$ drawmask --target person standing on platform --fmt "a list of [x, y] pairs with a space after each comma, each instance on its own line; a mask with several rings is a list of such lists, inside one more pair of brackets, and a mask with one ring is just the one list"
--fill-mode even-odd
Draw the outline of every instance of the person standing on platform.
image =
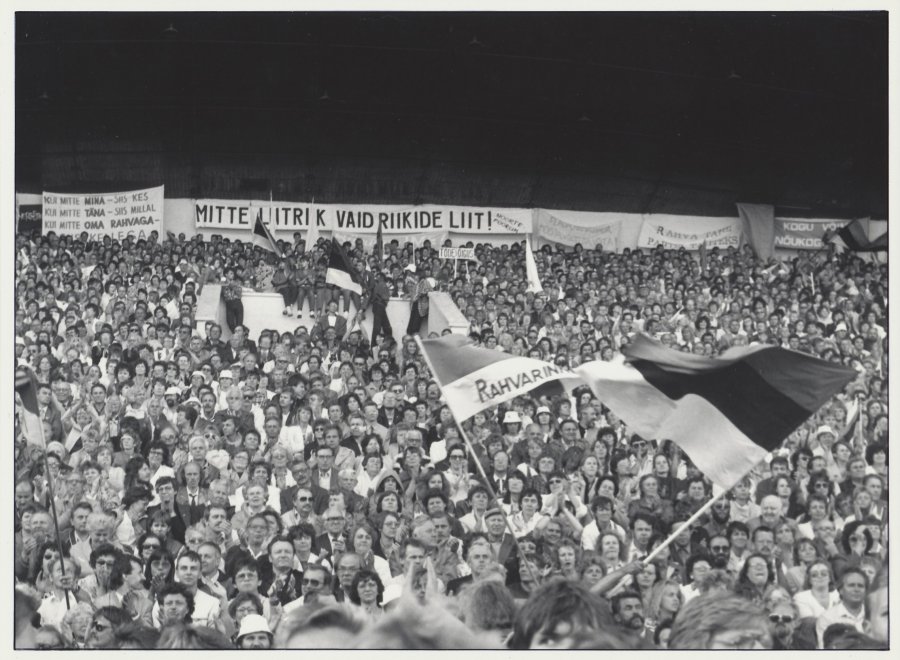
[[411, 304], [410, 317], [406, 332], [409, 335], [413, 335], [418, 334], [424, 321], [427, 319], [429, 311], [429, 304], [428, 295], [435, 287], [435, 283], [434, 279], [430, 277], [430, 273], [427, 268], [422, 268], [418, 275], [419, 277], [411, 294]]
[[[376, 338], [380, 333], [384, 340], [393, 339], [392, 328], [386, 310], [390, 295], [390, 289], [387, 284], [383, 273], [379, 271], [373, 274], [369, 280], [368, 297], [368, 303], [372, 310], [373, 318], [373, 326], [371, 339], [373, 350], [376, 346]], [[364, 309], [360, 319], [365, 319]]]
[[243, 304], [241, 300], [242, 294], [242, 286], [236, 279], [236, 271], [232, 268], [228, 268], [225, 272], [226, 281], [222, 288], [222, 299], [224, 300], [226, 311], [226, 322], [232, 334], [236, 327], [243, 324], [243, 317], [244, 313]]

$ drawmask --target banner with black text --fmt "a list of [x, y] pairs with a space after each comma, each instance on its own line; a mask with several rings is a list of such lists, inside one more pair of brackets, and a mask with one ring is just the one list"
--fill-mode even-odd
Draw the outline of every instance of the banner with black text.
[[445, 232], [483, 234], [526, 234], [532, 231], [532, 210], [520, 209], [430, 205], [414, 206], [372, 205], [347, 205], [237, 200], [221, 200], [199, 199], [194, 201], [196, 228], [214, 230], [250, 227], [258, 207], [263, 209], [263, 220], [272, 232], [307, 232], [313, 220], [319, 230], [359, 234], [376, 234], [380, 223], [384, 235], [398, 234], [407, 235], [431, 232]]
[[78, 236], [85, 232], [90, 238], [101, 238], [105, 235], [120, 241], [130, 236], [136, 239], [145, 238], [154, 230], [162, 234], [163, 220], [164, 186], [121, 192], [77, 194], [46, 192], [42, 193], [42, 230], [44, 234], [52, 231], [59, 235]]
[[667, 249], [677, 249], [698, 250], [705, 241], [708, 248], [719, 247], [719, 248], [740, 247], [742, 232], [741, 218], [697, 218], [684, 216], [649, 215], [644, 216], [638, 240], [638, 248], [654, 248], [660, 245]]

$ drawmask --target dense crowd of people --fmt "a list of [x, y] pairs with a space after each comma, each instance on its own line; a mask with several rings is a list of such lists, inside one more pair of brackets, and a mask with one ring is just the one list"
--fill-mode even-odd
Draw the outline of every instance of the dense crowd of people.
[[[523, 245], [474, 245], [479, 260], [455, 271], [427, 241], [421, 247], [389, 241], [383, 256], [364, 253], [361, 242], [344, 246], [364, 279], [361, 298], [325, 283], [329, 240], [308, 247], [298, 233], [279, 256], [239, 241], [149, 237], [122, 241], [50, 235], [16, 237], [16, 374], [34, 373], [41, 431], [29, 427], [18, 399], [15, 438], [15, 617], [18, 648], [660, 648], [786, 649], [881, 648], [887, 645], [888, 404], [887, 265], [827, 249], [763, 263], [749, 248], [703, 252], [542, 247], [535, 254], [544, 292], [528, 293]], [[477, 345], [570, 366], [612, 358], [639, 332], [675, 349], [709, 357], [739, 345], [775, 344], [853, 366], [859, 376], [651, 561], [642, 561], [717, 493], [688, 457], [667, 439], [636, 436], [585, 387], [563, 396], [538, 389], [462, 422], [468, 445], [410, 335], [428, 318], [428, 290], [446, 290], [471, 323], [470, 336]], [[297, 331], [248, 336], [240, 298], [245, 288], [280, 292]], [[228, 328], [195, 320], [198, 297], [208, 283], [221, 283]], [[406, 334], [384, 322], [388, 297], [409, 295], [414, 317]], [[375, 336], [367, 336], [359, 321], [375, 316]]]

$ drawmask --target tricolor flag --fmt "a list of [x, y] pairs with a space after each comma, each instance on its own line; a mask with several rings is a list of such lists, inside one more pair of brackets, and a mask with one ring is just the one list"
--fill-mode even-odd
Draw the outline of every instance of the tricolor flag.
[[526, 240], [525, 248], [526, 252], [526, 260], [527, 292], [539, 293], [543, 292], [535, 260], [530, 242]]
[[37, 381], [33, 372], [29, 367], [20, 365], [16, 368], [15, 379], [15, 392], [17, 396], [16, 403], [23, 429], [22, 429], [28, 443], [44, 447], [45, 443], [43, 425], [40, 415], [37, 397]]
[[563, 388], [571, 389], [581, 384], [575, 373], [563, 367], [532, 358], [511, 355], [504, 352], [474, 346], [467, 336], [450, 334], [440, 338], [421, 340], [423, 351], [443, 392], [447, 404], [458, 421], [463, 421], [481, 411], [512, 399], [542, 385], [555, 382]]
[[352, 264], [348, 256], [337, 239], [333, 237], [326, 275], [325, 283], [331, 283], [341, 288], [349, 290], [360, 295], [362, 294], [361, 277], [357, 270]]
[[280, 258], [282, 257], [281, 251], [278, 247], [276, 241], [268, 228], [262, 221], [262, 210], [260, 207], [251, 232], [251, 243], [275, 254]]
[[868, 218], [864, 219], [856, 219], [835, 232], [828, 235], [824, 239], [826, 243], [834, 244], [839, 253], [848, 250], [855, 252], [875, 252], [888, 250], [888, 240], [886, 232], [877, 238], [869, 240], [867, 230]]
[[671, 350], [645, 336], [638, 336], [615, 362], [594, 361], [578, 367], [575, 371], [588, 382], [597, 397], [628, 425], [630, 430], [646, 438], [671, 439], [686, 452], [700, 471], [722, 488], [729, 489], [772, 451], [780, 446], [784, 439], [857, 375], [854, 370], [801, 353], [767, 345], [731, 348], [718, 358], [708, 358]]

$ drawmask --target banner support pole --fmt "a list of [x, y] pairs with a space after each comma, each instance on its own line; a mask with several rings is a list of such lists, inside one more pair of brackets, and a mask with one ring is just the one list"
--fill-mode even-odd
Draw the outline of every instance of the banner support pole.
[[[484, 485], [490, 496], [493, 505], [503, 517], [507, 528], [514, 542], [519, 558], [523, 560], [526, 568], [535, 585], [539, 584], [538, 577], [523, 552], [511, 524], [510, 520], [498, 499], [496, 494], [467, 434], [453, 411], [451, 410], [455, 424], [476, 466], [477, 470], [483, 481]], [[416, 333], [413, 337], [425, 362], [443, 394], [443, 385], [440, 381], [421, 340], [421, 336]]]

